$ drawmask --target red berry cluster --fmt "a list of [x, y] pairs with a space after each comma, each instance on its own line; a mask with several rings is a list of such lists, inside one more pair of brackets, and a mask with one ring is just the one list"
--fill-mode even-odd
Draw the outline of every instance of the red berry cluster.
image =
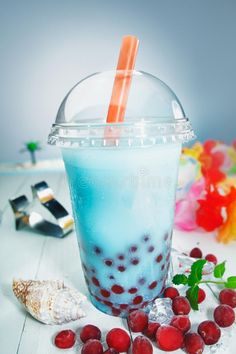
[[[191, 250], [189, 256], [190, 254], [190, 257], [198, 259], [201, 259], [203, 256], [201, 249], [197, 247], [196, 247]], [[211, 262], [215, 264], [216, 265], [218, 261], [217, 258], [214, 254], [207, 254], [205, 257], [205, 259], [209, 262]]]
[[[140, 333], [144, 334], [136, 337], [132, 344], [132, 354], [153, 354], [153, 345], [151, 341], [155, 341], [159, 349], [166, 351], [171, 351], [183, 348], [188, 354], [199, 354], [203, 353], [204, 345], [211, 345], [217, 343], [221, 335], [220, 327], [227, 327], [232, 325], [235, 320], [235, 314], [233, 308], [236, 308], [236, 291], [229, 289], [222, 290], [219, 295], [220, 305], [214, 310], [214, 321], [208, 320], [201, 322], [198, 327], [198, 333], [189, 332], [191, 325], [188, 315], [191, 309], [187, 298], [180, 296], [178, 290], [172, 286], [165, 289], [164, 296], [172, 299], [172, 307], [175, 314], [172, 319], [169, 325], [161, 325], [155, 322], [150, 322], [146, 313], [141, 310], [137, 310], [130, 313], [128, 317], [128, 324], [131, 331], [135, 333]], [[116, 354], [128, 351], [131, 345], [130, 337], [126, 331], [120, 328], [113, 328], [107, 333], [106, 338], [108, 349], [104, 350], [101, 340], [101, 332], [99, 328], [93, 325], [89, 324], [82, 328], [80, 332], [80, 339], [84, 344], [80, 354]], [[74, 346], [76, 339], [76, 334], [70, 330], [62, 330], [55, 338], [55, 345], [59, 348], [66, 349]]]
[[[151, 341], [155, 341], [159, 349], [166, 351], [171, 351], [183, 348], [187, 354], [202, 354], [205, 345], [212, 345], [218, 342], [221, 336], [221, 331], [220, 327], [230, 327], [235, 321], [235, 314], [233, 309], [236, 308], [236, 291], [232, 289], [224, 289], [220, 292], [219, 297], [220, 305], [215, 308], [213, 316], [215, 321], [207, 320], [200, 323], [197, 330], [198, 333], [190, 332], [191, 324], [188, 314], [190, 313], [191, 307], [187, 297], [181, 296], [175, 287], [169, 287], [164, 290], [164, 297], [169, 297], [172, 301], [172, 307], [174, 315], [169, 325], [161, 325], [155, 322], [150, 322], [146, 313], [141, 310], [136, 310], [128, 314], [128, 321], [129, 329], [135, 333], [143, 333], [136, 337], [132, 343], [132, 354], [153, 354], [153, 345]], [[106, 336], [106, 341], [108, 348], [104, 350], [101, 340], [101, 332], [99, 328], [89, 323], [80, 330], [80, 339], [84, 343], [80, 354], [116, 354], [128, 351], [131, 345], [131, 340], [129, 334], [124, 330], [120, 328], [114, 328], [109, 331]], [[74, 346], [76, 339], [76, 334], [71, 330], [63, 330], [57, 334], [54, 341], [56, 346], [63, 349], [70, 348]], [[190, 252], [190, 256], [196, 258], [202, 258], [202, 252], [199, 248], [195, 248]], [[203, 289], [200, 289], [198, 295], [198, 304], [205, 300], [206, 295]], [[204, 258], [216, 264], [218, 260], [213, 254], [209, 254]]]
[[[131, 342], [130, 337], [126, 331], [120, 328], [114, 328], [107, 333], [106, 340], [108, 348], [104, 352], [103, 346], [101, 342], [101, 332], [99, 328], [91, 324], [89, 324], [84, 326], [80, 332], [80, 340], [84, 343], [81, 350], [81, 354], [117, 354], [121, 352], [128, 352]], [[56, 335], [54, 343], [58, 348], [65, 349], [73, 347], [75, 343], [76, 335], [74, 331], [69, 330], [65, 330], [60, 332]]]

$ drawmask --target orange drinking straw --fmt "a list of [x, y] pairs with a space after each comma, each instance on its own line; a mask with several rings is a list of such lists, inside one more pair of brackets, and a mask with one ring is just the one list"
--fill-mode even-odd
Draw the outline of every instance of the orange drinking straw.
[[[114, 82], [113, 87], [111, 98], [108, 110], [107, 119], [107, 123], [116, 123], [123, 122], [131, 83], [132, 77], [132, 70], [134, 69], [137, 53], [139, 42], [138, 38], [134, 36], [129, 35], [123, 37], [122, 43], [119, 56], [117, 67], [117, 71]], [[122, 70], [122, 72], [119, 71]]]

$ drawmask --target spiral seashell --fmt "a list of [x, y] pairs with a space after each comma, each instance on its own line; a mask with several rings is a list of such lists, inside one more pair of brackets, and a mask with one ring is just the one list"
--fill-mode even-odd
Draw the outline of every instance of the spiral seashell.
[[81, 303], [85, 301], [86, 297], [74, 289], [65, 286], [63, 281], [56, 280], [54, 281], [47, 280], [43, 281], [31, 280], [22, 280], [13, 280], [13, 286], [12, 284], [13, 291], [19, 302], [23, 304], [27, 311], [36, 319], [46, 324], [61, 324], [77, 320], [85, 316], [85, 314], [81, 307]]

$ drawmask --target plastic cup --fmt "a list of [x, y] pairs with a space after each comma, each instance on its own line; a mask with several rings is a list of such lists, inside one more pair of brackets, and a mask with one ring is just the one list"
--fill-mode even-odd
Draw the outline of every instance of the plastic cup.
[[[161, 295], [165, 286], [170, 262], [171, 243], [179, 159], [182, 143], [191, 140], [195, 135], [178, 99], [168, 86], [150, 74], [134, 71], [124, 123], [106, 124], [107, 109], [116, 72], [105, 72], [92, 75], [78, 83], [67, 95], [61, 105], [55, 123], [49, 136], [49, 143], [60, 146], [64, 160], [70, 191], [78, 241], [85, 280], [87, 284], [92, 303], [103, 312], [124, 317], [133, 309], [148, 309], [148, 305], [157, 297]], [[108, 129], [112, 131], [111, 136], [103, 133]]]

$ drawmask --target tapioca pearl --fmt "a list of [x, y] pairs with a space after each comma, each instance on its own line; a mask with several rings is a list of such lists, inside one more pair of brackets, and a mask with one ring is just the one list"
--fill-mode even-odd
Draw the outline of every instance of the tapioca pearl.
[[145, 284], [146, 280], [146, 278], [142, 277], [138, 280], [138, 284], [143, 285]]
[[96, 246], [94, 248], [94, 252], [98, 255], [102, 254], [102, 249], [100, 247]]
[[156, 288], [157, 285], [157, 281], [154, 281], [150, 284], [149, 284], [148, 288], [152, 290], [152, 289]]
[[163, 258], [162, 254], [159, 254], [156, 258], [156, 262], [159, 263], [161, 262]]
[[111, 289], [113, 293], [117, 294], [121, 294], [124, 293], [124, 288], [121, 286], [116, 284], [114, 285], [113, 285]]
[[135, 287], [130, 288], [128, 291], [130, 294], [134, 294], [139, 290]]
[[129, 250], [131, 253], [135, 253], [138, 249], [139, 248], [135, 245], [131, 245], [133, 246], [130, 246]]
[[91, 271], [94, 275], [96, 272], [97, 271], [93, 268], [91, 268]]
[[105, 289], [101, 289], [100, 292], [102, 296], [106, 298], [110, 297], [110, 295], [111, 295], [109, 291]]
[[168, 262], [170, 258], [171, 253], [169, 251], [168, 255], [167, 253], [166, 262]]
[[113, 307], [112, 310], [112, 314], [115, 316], [119, 316], [121, 314], [121, 310]]
[[113, 306], [113, 303], [109, 301], [105, 300], [103, 300], [103, 302], [106, 306], [111, 307]]
[[118, 271], [120, 272], [124, 272], [126, 269], [126, 267], [122, 265], [121, 265], [117, 267]]
[[115, 278], [113, 275], [109, 275], [108, 278], [112, 280], [116, 279]]
[[164, 263], [161, 267], [162, 272], [165, 268], [165, 264]]
[[139, 295], [135, 297], [132, 302], [133, 302], [134, 305], [137, 305], [142, 303], [143, 299], [143, 297]]
[[135, 258], [132, 258], [130, 262], [131, 262], [131, 264], [135, 265], [139, 264], [139, 259], [137, 257], [133, 257]]
[[108, 267], [111, 267], [113, 265], [113, 261], [110, 259], [105, 259], [104, 262]]
[[125, 310], [127, 309], [129, 305], [127, 304], [121, 304], [120, 307], [120, 309]]
[[147, 250], [150, 254], [151, 253], [154, 251], [155, 247], [151, 245], [151, 247], [150, 245]]
[[103, 300], [97, 296], [95, 295], [93, 295], [95, 299], [99, 302], [103, 302]]
[[142, 238], [142, 239], [144, 242], [148, 242], [150, 240], [150, 236], [147, 234], [145, 234]]
[[120, 260], [124, 260], [125, 258], [126, 257], [122, 254], [120, 254], [116, 257]]
[[92, 277], [92, 279], [91, 279], [94, 285], [98, 287], [100, 286], [100, 283], [96, 277]]

